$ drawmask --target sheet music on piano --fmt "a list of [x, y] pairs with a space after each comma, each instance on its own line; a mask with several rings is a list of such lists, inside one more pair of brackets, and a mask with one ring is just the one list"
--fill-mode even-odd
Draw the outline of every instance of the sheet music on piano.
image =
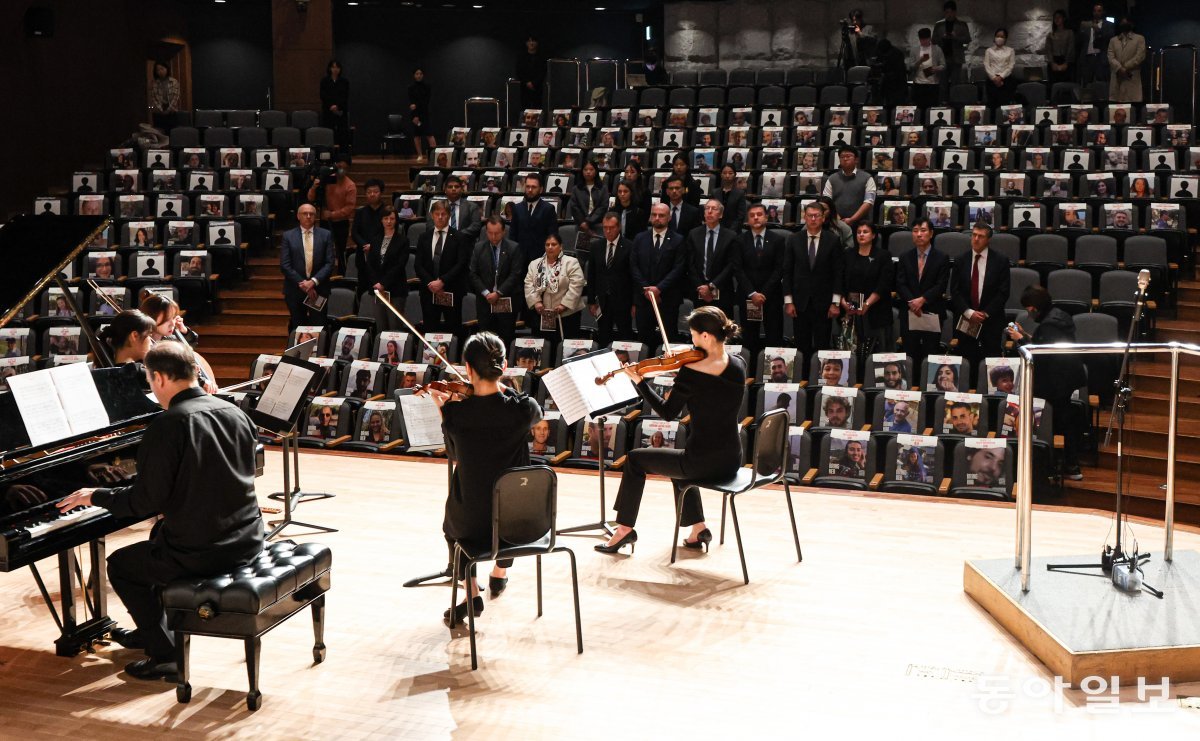
[[32, 445], [38, 446], [106, 427], [111, 421], [87, 364], [77, 363], [58, 366], [8, 378], [9, 386]]

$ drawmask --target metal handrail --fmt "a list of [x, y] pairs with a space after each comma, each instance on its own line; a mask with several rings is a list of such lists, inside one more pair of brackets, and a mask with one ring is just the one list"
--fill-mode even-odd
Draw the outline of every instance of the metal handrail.
[[1176, 342], [1162, 343], [1134, 343], [1127, 346], [1124, 342], [1109, 343], [1034, 345], [1020, 347], [1019, 352], [1023, 360], [1020, 372], [1017, 482], [1014, 486], [1017, 513], [1016, 556], [1016, 568], [1021, 571], [1021, 588], [1023, 592], [1029, 592], [1031, 553], [1032, 477], [1033, 387], [1035, 358], [1044, 355], [1102, 355], [1122, 353], [1127, 349], [1133, 355], [1157, 355], [1167, 353], [1171, 355], [1170, 399], [1168, 426], [1167, 469], [1164, 522], [1165, 526], [1164, 560], [1170, 563], [1173, 559], [1173, 532], [1174, 528], [1178, 390], [1180, 357], [1184, 355], [1200, 358], [1200, 345]]
[[583, 66], [584, 74], [584, 87], [589, 97], [588, 104], [591, 104], [591, 94], [593, 90], [590, 79], [590, 72], [592, 64], [602, 64], [607, 65], [611, 64], [614, 72], [614, 86], [620, 85], [621, 81], [620, 68], [621, 60], [596, 57], [585, 61]]
[[500, 115], [500, 102], [497, 98], [491, 97], [469, 97], [464, 100], [464, 113], [463, 126], [470, 128], [468, 113], [468, 109], [471, 104], [491, 104], [495, 106], [496, 126], [498, 127], [502, 126]]
[[504, 127], [508, 127], [512, 125], [511, 108], [511, 91], [514, 83], [520, 86], [520, 79], [511, 77], [506, 79], [505, 86], [505, 106], [504, 111], [505, 115], [504, 122]]
[[645, 59], [627, 59], [623, 61], [622, 76], [622, 88], [628, 88], [628, 71], [630, 63], [634, 64], [645, 65]]
[[1197, 46], [1188, 42], [1168, 45], [1155, 50], [1152, 54], [1153, 88], [1154, 103], [1164, 103], [1164, 93], [1163, 82], [1165, 74], [1165, 56], [1167, 51], [1174, 49], [1191, 50], [1191, 56], [1191, 114], [1189, 123], [1195, 125], [1197, 121], [1197, 93], [1196, 88], [1197, 78], [1200, 71]]
[[576, 74], [575, 94], [576, 100], [575, 106], [579, 108], [581, 99], [580, 86], [582, 81], [580, 60], [576, 58], [551, 58], [546, 60], [546, 89], [545, 93], [546, 97], [545, 103], [547, 108], [553, 108], [551, 93], [552, 85], [551, 66], [554, 64], [571, 64], [575, 66]]

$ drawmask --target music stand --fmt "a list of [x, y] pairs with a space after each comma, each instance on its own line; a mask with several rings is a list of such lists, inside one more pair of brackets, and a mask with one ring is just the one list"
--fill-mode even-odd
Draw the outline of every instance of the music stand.
[[[315, 351], [317, 343], [317, 338], [311, 338], [288, 348], [282, 353], [282, 357], [289, 357], [307, 361], [311, 358]], [[335, 494], [322, 492], [300, 492], [296, 503], [323, 499], [334, 498]], [[296, 477], [296, 488], [299, 489], [298, 460], [298, 447], [293, 440], [291, 445], [295, 459]], [[283, 501], [291, 490], [272, 493], [268, 498], [277, 501]], [[283, 444], [285, 453], [288, 447], [286, 439]], [[285, 476], [285, 490], [288, 489], [287, 481]]]
[[[270, 522], [273, 527], [266, 537], [269, 541], [290, 525], [296, 525], [322, 532], [337, 532], [336, 529], [295, 520], [292, 513], [302, 500], [299, 479], [298, 433], [296, 429], [300, 416], [306, 407], [307, 395], [323, 378], [325, 369], [316, 364], [305, 361], [291, 355], [284, 355], [260, 398], [257, 407], [249, 411], [249, 416], [260, 428], [281, 436], [284, 470], [284, 491], [271, 496], [284, 502], [284, 515], [282, 519]], [[318, 496], [311, 498], [326, 498], [333, 495]]]

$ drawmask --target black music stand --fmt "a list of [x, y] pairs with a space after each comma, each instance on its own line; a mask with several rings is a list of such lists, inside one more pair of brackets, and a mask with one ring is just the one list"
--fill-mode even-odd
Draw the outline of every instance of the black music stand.
[[[324, 377], [325, 369], [318, 365], [290, 356], [283, 356], [261, 397], [257, 407], [248, 413], [251, 418], [260, 428], [281, 436], [284, 471], [284, 491], [272, 495], [271, 498], [281, 499], [285, 506], [283, 519], [269, 522], [273, 527], [266, 537], [269, 541], [291, 524], [330, 534], [337, 529], [295, 520], [292, 514], [303, 500], [299, 480], [299, 451], [297, 425], [306, 405], [308, 395]], [[311, 494], [309, 499], [330, 498], [330, 494]]]

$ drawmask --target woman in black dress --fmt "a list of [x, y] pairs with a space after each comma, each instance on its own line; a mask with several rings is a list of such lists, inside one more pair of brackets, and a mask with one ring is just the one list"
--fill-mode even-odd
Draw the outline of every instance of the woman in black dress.
[[438, 146], [429, 119], [429, 108], [431, 97], [431, 89], [428, 83], [424, 82], [424, 74], [422, 68], [417, 68], [413, 74], [413, 82], [408, 89], [408, 94], [410, 102], [410, 119], [413, 126], [413, 139], [418, 159], [424, 159], [424, 153], [423, 144], [431, 148]]
[[[681, 368], [668, 399], [662, 399], [649, 383], [631, 369], [624, 371], [635, 381], [639, 393], [663, 419], [674, 420], [691, 398], [703, 401], [690, 406], [689, 440], [686, 449], [650, 448], [637, 449], [628, 454], [615, 506], [618, 525], [608, 543], [594, 547], [600, 552], [615, 553], [624, 545], [637, 543], [637, 534], [634, 529], [648, 472], [674, 479], [721, 479], [733, 477], [742, 464], [742, 446], [738, 431], [739, 412], [745, 391], [747, 372], [743, 358], [726, 353], [725, 342], [738, 334], [738, 327], [716, 306], [707, 306], [692, 311], [687, 320], [694, 346], [706, 352], [706, 358]], [[681, 525], [692, 527], [690, 537], [682, 541], [685, 548], [706, 548], [713, 536], [705, 524], [700, 495], [691, 488], [683, 500]], [[677, 486], [675, 496], [681, 496]]]
[[335, 143], [343, 149], [349, 145], [348, 105], [349, 99], [349, 81], [342, 76], [342, 68], [338, 60], [331, 60], [327, 66], [327, 75], [320, 82], [321, 113], [322, 125], [334, 131]]
[[[427, 390], [441, 411], [446, 444], [457, 464], [454, 473], [446, 506], [443, 530], [448, 543], [462, 542], [470, 548], [486, 549], [491, 543], [493, 486], [500, 474], [509, 468], [530, 465], [527, 440], [531, 427], [541, 419], [541, 412], [536, 402], [528, 396], [518, 394], [499, 383], [506, 365], [504, 343], [491, 332], [480, 332], [469, 338], [462, 349], [467, 378], [473, 384], [473, 395], [457, 401], [437, 390]], [[467, 598], [455, 610], [455, 623], [466, 618], [469, 604], [477, 617], [483, 611], [484, 605], [473, 567], [470, 575], [463, 573]], [[497, 597], [507, 586], [506, 570], [512, 560], [499, 560], [488, 579], [492, 598]], [[448, 609], [443, 617], [449, 621]], [[466, 564], [460, 564], [460, 573]]]
[[845, 285], [842, 291], [842, 308], [855, 319], [860, 348], [870, 342], [869, 353], [892, 352], [894, 348], [892, 332], [893, 322], [890, 297], [893, 283], [893, 265], [890, 255], [877, 244], [875, 226], [865, 221], [858, 224], [855, 230], [856, 246], [845, 252]]

